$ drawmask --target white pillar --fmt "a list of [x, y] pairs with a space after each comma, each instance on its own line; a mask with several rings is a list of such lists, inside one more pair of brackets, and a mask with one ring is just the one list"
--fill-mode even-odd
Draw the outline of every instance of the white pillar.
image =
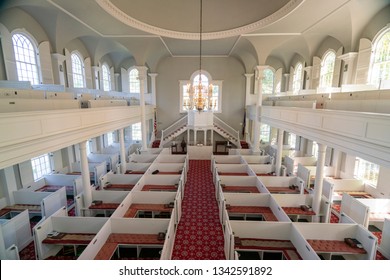
[[276, 157], [275, 170], [276, 176], [279, 176], [281, 172], [281, 168], [283, 149], [284, 131], [285, 130], [279, 129], [278, 128], [278, 132], [277, 149], [277, 153]]
[[266, 70], [268, 66], [256, 66], [255, 71], [256, 69], [256, 78], [258, 86], [257, 94], [256, 107], [256, 115], [254, 132], [253, 151], [255, 153], [259, 153], [260, 151], [260, 129], [261, 125], [260, 118], [262, 102], [262, 82], [265, 68]]
[[139, 67], [137, 67], [139, 74], [138, 78], [140, 81], [140, 98], [141, 118], [141, 123], [142, 143], [142, 150], [147, 150], [147, 140], [146, 127], [145, 98], [144, 93], [145, 95], [147, 72], [147, 67], [143, 66]]
[[290, 75], [289, 73], [285, 73], [284, 75], [283, 73], [284, 79], [284, 83], [285, 81], [284, 86], [284, 90], [285, 92], [289, 91], [289, 81]]
[[194, 129], [194, 144], [196, 147], [197, 143], [197, 131], [198, 130]]
[[119, 73], [114, 73], [114, 77], [115, 89], [113, 90], [117, 91], [120, 91], [121, 84], [120, 75]]
[[191, 129], [187, 128], [187, 146], [191, 145], [190, 144], [190, 130]]
[[204, 146], [207, 146], [207, 129], [205, 129], [203, 130], [204, 136]]
[[[87, 141], [82, 141], [84, 142], [79, 143], [80, 158], [81, 166], [81, 172], [83, 187], [84, 204], [87, 206], [91, 205], [92, 199], [92, 194], [90, 178], [90, 174], [88, 162], [87, 152], [86, 147]], [[95, 182], [95, 185], [98, 185], [98, 182]]]
[[[252, 105], [251, 98], [251, 87], [252, 77], [255, 75], [253, 74], [244, 74], [246, 78], [246, 101], [245, 105], [247, 106]], [[244, 132], [244, 140], [248, 142], [249, 141], [250, 141], [248, 133], [249, 121], [247, 114], [245, 116], [245, 124], [246, 124]]]
[[159, 74], [155, 73], [148, 73], [149, 77], [151, 77], [151, 89], [152, 101], [152, 105], [156, 105], [157, 104], [156, 97], [156, 76]]
[[120, 152], [120, 166], [121, 166], [120, 170], [123, 175], [126, 171], [126, 150], [124, 138], [124, 129], [122, 128], [120, 129], [119, 130], [119, 134]]
[[100, 86], [100, 67], [98, 66], [92, 66], [92, 75], [93, 79], [92, 83], [94, 87], [94, 89], [98, 89], [102, 88]]
[[[324, 172], [325, 158], [327, 146], [323, 144], [318, 144], [318, 154], [317, 159], [316, 174], [314, 187], [313, 202], [313, 208], [314, 212], [318, 214], [320, 211], [320, 206], [322, 194], [323, 181], [324, 177]], [[314, 217], [314, 222], [319, 222], [319, 216], [315, 216], [317, 217]]]

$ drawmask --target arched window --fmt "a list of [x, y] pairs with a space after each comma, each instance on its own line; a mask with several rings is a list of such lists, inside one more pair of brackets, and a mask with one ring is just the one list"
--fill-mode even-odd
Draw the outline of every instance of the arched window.
[[293, 94], [298, 94], [299, 90], [301, 89], [302, 79], [302, 75], [303, 67], [302, 63], [298, 63], [295, 68], [293, 78], [293, 83], [292, 87], [293, 91]]
[[140, 88], [139, 73], [138, 69], [133, 68], [135, 69], [130, 70], [129, 75], [129, 84], [130, 92], [133, 93], [140, 93]]
[[273, 71], [270, 69], [265, 69], [263, 73], [262, 88], [262, 93], [265, 94], [273, 94], [274, 90], [274, 71]]
[[102, 69], [102, 76], [103, 90], [106, 91], [110, 91], [111, 89], [111, 78], [110, 71], [109, 67], [105, 64], [103, 64]]
[[31, 84], [35, 85], [40, 83], [39, 79], [37, 57], [37, 47], [33, 44], [31, 40], [24, 35], [19, 33], [15, 33], [12, 37], [12, 39], [15, 56], [18, 78], [19, 81], [30, 81]]
[[[199, 74], [199, 70], [192, 75], [190, 80], [184, 81], [180, 81], [180, 111], [181, 113], [194, 109], [189, 107], [191, 103], [191, 98], [195, 97], [198, 91], [196, 85], [198, 85], [200, 80], [204, 88], [209, 90], [208, 96], [203, 97], [207, 99], [205, 103], [212, 107], [212, 111], [220, 113], [221, 112], [222, 90], [222, 81], [212, 80], [210, 74], [206, 71], [202, 71], [202, 74]], [[194, 96], [191, 97], [188, 88], [189, 84], [191, 86], [195, 85], [195, 89]]]
[[72, 67], [73, 81], [73, 86], [76, 88], [81, 88], [85, 87], [84, 78], [84, 65], [82, 60], [78, 54], [76, 53], [72, 53], [71, 56]]
[[380, 33], [375, 41], [371, 59], [371, 68], [370, 83], [374, 84], [378, 84], [382, 80], [390, 80], [390, 28], [387, 28], [384, 32]]
[[331, 51], [328, 51], [325, 55], [321, 64], [320, 75], [320, 79], [319, 86], [322, 87], [331, 87], [333, 78], [334, 68], [336, 56], [335, 52]]

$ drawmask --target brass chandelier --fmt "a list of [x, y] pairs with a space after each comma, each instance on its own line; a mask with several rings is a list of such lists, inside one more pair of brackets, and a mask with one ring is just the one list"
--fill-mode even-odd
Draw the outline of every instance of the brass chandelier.
[[193, 84], [187, 84], [187, 93], [189, 98], [184, 101], [184, 106], [188, 111], [192, 110], [196, 110], [199, 112], [213, 110], [216, 106], [216, 100], [213, 101], [212, 97], [213, 91], [213, 87], [212, 83], [207, 86], [202, 83], [202, 23], [203, 16], [202, 9], [202, 0], [200, 0], [200, 32], [199, 51], [200, 55], [199, 56], [199, 80], [197, 81], [193, 80]]

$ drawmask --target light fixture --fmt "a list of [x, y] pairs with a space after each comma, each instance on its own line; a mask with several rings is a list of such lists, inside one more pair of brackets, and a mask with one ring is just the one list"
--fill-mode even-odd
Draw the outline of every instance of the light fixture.
[[187, 84], [187, 93], [189, 98], [184, 101], [184, 106], [188, 111], [192, 110], [196, 110], [200, 112], [207, 110], [211, 110], [215, 109], [216, 105], [216, 100], [213, 101], [212, 95], [213, 91], [213, 85], [209, 83], [209, 86], [205, 86], [202, 82], [202, 22], [203, 17], [202, 12], [202, 0], [200, 0], [200, 29], [199, 52], [199, 78], [196, 82], [194, 79], [193, 84]]

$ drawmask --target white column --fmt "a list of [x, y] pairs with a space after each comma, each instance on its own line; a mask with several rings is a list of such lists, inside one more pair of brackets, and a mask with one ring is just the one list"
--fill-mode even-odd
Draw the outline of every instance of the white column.
[[290, 75], [289, 73], [285, 73], [284, 75], [283, 73], [284, 79], [284, 90], [285, 92], [289, 91], [289, 81]]
[[145, 95], [147, 72], [147, 67], [143, 66], [137, 67], [137, 68], [139, 72], [139, 76], [138, 78], [140, 81], [140, 98], [141, 118], [141, 123], [142, 143], [142, 150], [147, 150], [147, 142], [146, 125], [145, 104], [145, 98], [144, 93]]
[[203, 130], [204, 136], [204, 146], [207, 146], [207, 129], [205, 129]]
[[277, 153], [276, 157], [275, 170], [276, 176], [279, 176], [281, 172], [282, 155], [283, 151], [283, 150], [284, 130], [280, 129], [278, 129], [278, 133], [277, 148]]
[[[313, 203], [312, 207], [313, 207], [314, 212], [318, 214], [320, 211], [320, 207], [322, 192], [323, 182], [324, 176], [324, 172], [325, 158], [327, 146], [323, 144], [318, 144], [318, 154], [317, 159], [316, 174], [314, 186]], [[319, 216], [315, 216], [313, 221], [315, 222], [319, 222]]]
[[120, 164], [121, 168], [120, 169], [123, 174], [126, 172], [126, 150], [124, 138], [124, 129], [122, 128], [120, 129], [119, 130], [119, 134], [120, 152]]
[[120, 75], [119, 73], [114, 73], [115, 83], [115, 89], [113, 90], [117, 91], [120, 91], [121, 84]]
[[194, 129], [194, 146], [198, 145], [197, 144], [197, 131], [198, 130]]
[[262, 104], [262, 82], [263, 78], [264, 70], [267, 69], [267, 66], [256, 66], [256, 79], [258, 82], [258, 87], [256, 105], [256, 117], [255, 122], [254, 135], [253, 139], [254, 139], [252, 147], [254, 153], [259, 153], [260, 151], [260, 130], [261, 124], [259, 119], [260, 119], [261, 108]]
[[152, 101], [152, 105], [156, 105], [157, 104], [156, 97], [156, 78], [158, 74], [156, 73], [149, 73], [148, 76], [151, 77], [151, 89]]
[[[252, 77], [255, 75], [253, 74], [244, 74], [246, 78], [246, 101], [245, 105], [247, 106], [252, 105], [251, 98], [251, 87]], [[249, 121], [249, 119], [247, 115], [246, 114], [245, 122], [246, 124], [244, 132], [244, 140], [248, 142], [249, 141], [250, 141], [248, 133]]]
[[[92, 193], [90, 179], [90, 175], [88, 161], [87, 152], [86, 147], [87, 141], [82, 141], [84, 142], [79, 143], [80, 158], [81, 164], [81, 172], [83, 187], [84, 204], [88, 206], [91, 204], [92, 200]], [[99, 184], [95, 181], [95, 185]]]
[[187, 128], [187, 146], [191, 145], [190, 144], [190, 130], [191, 129]]

